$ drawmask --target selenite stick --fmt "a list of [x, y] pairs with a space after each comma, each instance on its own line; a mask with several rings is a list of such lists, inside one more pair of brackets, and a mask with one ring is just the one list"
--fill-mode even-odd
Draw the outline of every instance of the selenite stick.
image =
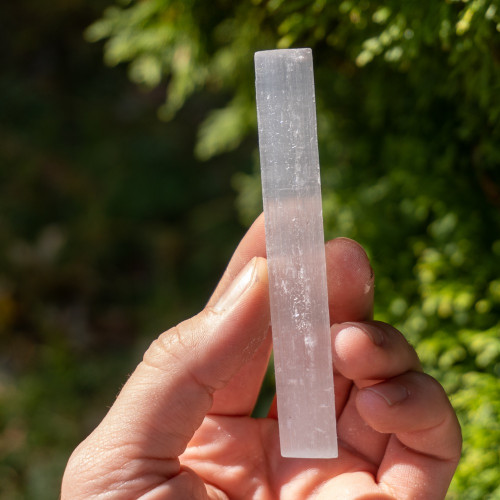
[[335, 458], [338, 453], [337, 444], [331, 344], [326, 275], [326, 269], [316, 117], [312, 53], [311, 49], [289, 49], [256, 52], [255, 59], [257, 110], [269, 281], [280, 442], [282, 457], [313, 458]]

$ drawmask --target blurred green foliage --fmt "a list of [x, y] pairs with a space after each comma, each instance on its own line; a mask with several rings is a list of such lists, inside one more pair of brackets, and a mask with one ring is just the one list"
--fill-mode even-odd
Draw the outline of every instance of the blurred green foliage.
[[[123, 2], [106, 10], [102, 18], [86, 31], [89, 40], [105, 40], [105, 58], [110, 65], [127, 62], [131, 79], [151, 88], [166, 81], [166, 99], [159, 111], [161, 117], [169, 118], [199, 91], [223, 97], [224, 105], [208, 112], [198, 131], [196, 151], [202, 160], [236, 148], [250, 134], [255, 139], [252, 53], [262, 49], [308, 46], [314, 50], [324, 194], [324, 208], [327, 237], [343, 235], [357, 238], [368, 249], [378, 276], [376, 317], [399, 326], [416, 347], [427, 370], [444, 384], [459, 414], [464, 434], [464, 455], [448, 497], [473, 499], [500, 498], [500, 274], [500, 2], [496, 0], [427, 0], [419, 2], [352, 0], [328, 2], [324, 0], [248, 0], [240, 2], [216, 1], [147, 0]], [[248, 224], [261, 207], [256, 154], [253, 172], [240, 172], [233, 177], [241, 218]]]
[[[326, 234], [355, 237], [369, 251], [377, 277], [376, 318], [396, 324], [415, 346], [426, 368], [447, 388], [464, 429], [464, 454], [449, 494], [449, 499], [500, 499], [500, 243], [500, 0], [349, 1], [303, 0], [142, 0], [53, 2], [42, 6], [34, 0], [0, 7], [1, 38], [7, 54], [0, 77], [0, 243], [0, 491], [4, 498], [53, 498], [68, 452], [97, 422], [146, 343], [159, 331], [201, 307], [241, 232], [233, 214], [232, 186], [237, 190], [239, 218], [247, 225], [261, 209], [255, 126], [253, 54], [256, 50], [308, 46], [314, 51]], [[81, 33], [90, 41], [103, 41], [106, 64], [119, 66], [112, 71], [100, 65], [101, 44], [84, 44]], [[151, 119], [155, 109], [167, 123]], [[125, 82], [124, 69], [135, 85]]]
[[57, 498], [63, 469], [71, 451], [99, 422], [146, 347], [160, 332], [201, 309], [244, 229], [236, 219], [231, 178], [237, 167], [250, 169], [250, 160], [228, 156], [201, 164], [193, 157], [194, 131], [210, 100], [201, 96], [191, 102], [173, 124], [158, 121], [155, 111], [163, 99], [163, 91], [146, 92], [129, 82], [125, 70], [106, 68], [102, 62], [102, 47], [85, 42], [83, 32], [110, 2], [103, 0], [77, 0], [42, 3], [35, 1], [1, 3], [0, 9], [0, 40], [2, 45], [0, 117], [0, 498], [8, 500]]

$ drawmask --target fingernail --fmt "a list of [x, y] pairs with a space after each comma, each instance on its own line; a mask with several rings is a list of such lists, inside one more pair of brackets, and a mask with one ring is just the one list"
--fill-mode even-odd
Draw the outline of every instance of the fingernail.
[[396, 383], [388, 383], [386, 384], [380, 384], [363, 389], [374, 393], [385, 400], [385, 401], [389, 406], [393, 406], [405, 400], [410, 395], [406, 387], [400, 384]]
[[255, 257], [250, 261], [248, 262], [221, 296], [213, 308], [215, 312], [220, 313], [233, 307], [255, 279], [257, 263], [257, 258]]
[[361, 331], [368, 336], [372, 343], [376, 345], [380, 345], [383, 343], [384, 339], [383, 333], [376, 327], [367, 324], [359, 323], [343, 323], [356, 328]]

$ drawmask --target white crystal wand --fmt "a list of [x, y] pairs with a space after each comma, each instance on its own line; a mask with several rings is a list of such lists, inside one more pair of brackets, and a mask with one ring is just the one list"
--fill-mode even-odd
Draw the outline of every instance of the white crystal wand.
[[259, 52], [255, 54], [256, 89], [259, 141], [270, 290], [270, 297], [281, 453], [283, 457], [317, 458], [332, 458], [337, 456], [337, 444], [331, 348], [319, 163], [317, 136], [312, 53], [310, 49], [290, 49]]

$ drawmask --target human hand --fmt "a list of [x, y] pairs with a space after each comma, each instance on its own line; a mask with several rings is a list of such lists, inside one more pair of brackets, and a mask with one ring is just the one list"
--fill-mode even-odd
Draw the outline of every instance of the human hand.
[[102, 422], [74, 452], [66, 468], [62, 488], [62, 499], [218, 499], [387, 499], [440, 499], [444, 497], [460, 456], [461, 434], [455, 414], [441, 386], [432, 378], [422, 373], [417, 355], [401, 334], [389, 325], [370, 321], [373, 302], [373, 275], [366, 255], [357, 243], [343, 238], [327, 243], [326, 252], [333, 353], [339, 454], [339, 458], [326, 460], [281, 458], [275, 403], [265, 419], [250, 418], [265, 373], [271, 349], [269, 304], [263, 221], [261, 216], [242, 240], [210, 301], [201, 313], [164, 333], [153, 343]]

